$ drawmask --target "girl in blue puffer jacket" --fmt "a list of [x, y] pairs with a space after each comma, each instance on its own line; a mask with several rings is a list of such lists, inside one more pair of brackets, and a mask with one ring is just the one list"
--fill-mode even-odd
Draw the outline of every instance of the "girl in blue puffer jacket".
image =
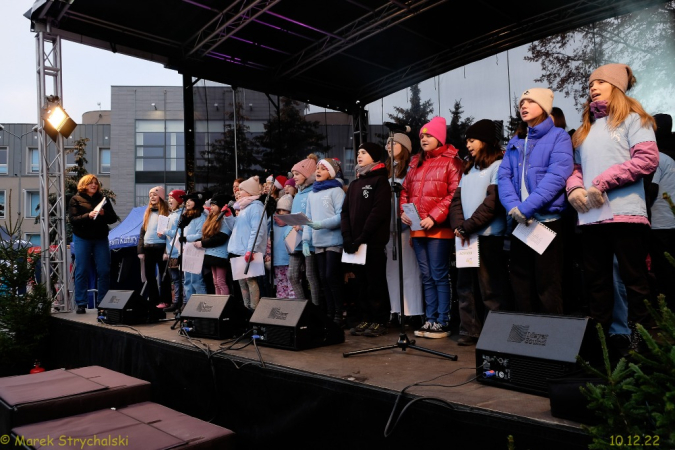
[[498, 190], [500, 200], [510, 218], [521, 224], [530, 225], [534, 218], [558, 234], [541, 255], [517, 238], [511, 239], [511, 251], [510, 274], [517, 310], [523, 312], [542, 312], [552, 314], [563, 314], [562, 284], [563, 260], [562, 213], [566, 207], [565, 191], [566, 181], [573, 171], [573, 151], [570, 137], [564, 129], [555, 127], [551, 115], [554, 95], [551, 90], [543, 88], [533, 88], [525, 91], [519, 101], [521, 117], [528, 125], [526, 134], [514, 136], [507, 145], [506, 151], [498, 172]]

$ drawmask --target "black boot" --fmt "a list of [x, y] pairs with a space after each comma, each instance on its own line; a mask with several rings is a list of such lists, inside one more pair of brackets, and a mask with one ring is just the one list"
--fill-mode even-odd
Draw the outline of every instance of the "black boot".
[[179, 312], [181, 308], [181, 304], [177, 303], [172, 303], [172, 305], [168, 307], [163, 309], [164, 312]]

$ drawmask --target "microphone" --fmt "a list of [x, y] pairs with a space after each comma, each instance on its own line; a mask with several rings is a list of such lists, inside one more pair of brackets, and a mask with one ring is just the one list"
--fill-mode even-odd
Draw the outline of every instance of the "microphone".
[[224, 216], [228, 210], [230, 210], [235, 203], [235, 202], [236, 201], [232, 200], [225, 206], [227, 207], [222, 208], [222, 209], [217, 218], [217, 221], [220, 221]]
[[400, 131], [406, 133], [407, 133], [411, 132], [411, 128], [409, 125], [393, 123], [394, 122], [384, 122], [383, 125], [388, 128], [392, 131]]

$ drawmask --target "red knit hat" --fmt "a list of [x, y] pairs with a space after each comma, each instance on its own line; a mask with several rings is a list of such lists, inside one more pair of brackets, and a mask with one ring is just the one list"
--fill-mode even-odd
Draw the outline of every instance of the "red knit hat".
[[183, 197], [187, 194], [184, 190], [177, 189], [173, 189], [169, 194], [169, 196], [173, 198], [177, 201], [178, 205], [181, 205], [184, 201]]
[[432, 136], [438, 140], [441, 145], [445, 145], [446, 136], [447, 128], [446, 120], [442, 117], [436, 116], [428, 123], [421, 128], [419, 135], [421, 140], [422, 134], [428, 134]]

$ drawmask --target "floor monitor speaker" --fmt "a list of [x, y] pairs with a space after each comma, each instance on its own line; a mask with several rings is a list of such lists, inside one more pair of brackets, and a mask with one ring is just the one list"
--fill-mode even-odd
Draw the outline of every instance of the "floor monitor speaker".
[[299, 350], [344, 342], [344, 331], [307, 299], [293, 299], [261, 298], [250, 319], [254, 334], [259, 336], [258, 344], [274, 347], [293, 350]]
[[241, 334], [245, 331], [247, 322], [251, 314], [234, 296], [226, 295], [193, 294], [184, 308], [181, 317], [184, 321], [184, 328], [190, 336], [217, 339], [230, 338]]
[[103, 317], [103, 321], [109, 324], [128, 324], [126, 325], [154, 322], [166, 316], [161, 310], [155, 311], [158, 308], [151, 307], [148, 301], [141, 296], [134, 290], [109, 290], [100, 303], [98, 308], [102, 313]]
[[491, 311], [488, 315], [476, 347], [476, 356], [477, 376], [479, 381], [490, 385], [518, 390], [545, 396], [549, 396], [549, 380], [558, 379], [581, 369], [576, 358], [579, 354], [587, 360], [596, 359], [597, 347], [597, 331], [589, 325], [589, 317], [580, 317], [500, 312]]

